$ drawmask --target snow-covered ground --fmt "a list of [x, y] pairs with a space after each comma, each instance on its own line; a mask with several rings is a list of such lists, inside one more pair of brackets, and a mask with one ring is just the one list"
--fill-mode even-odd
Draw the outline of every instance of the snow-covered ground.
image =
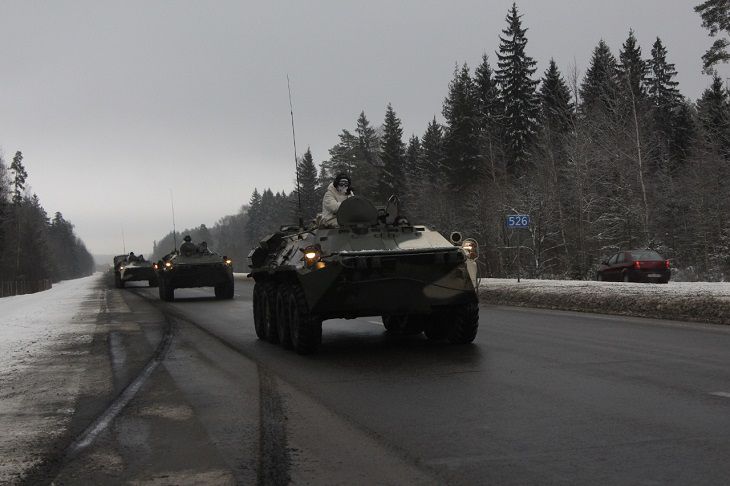
[[0, 298], [0, 377], [4, 371], [18, 366], [30, 357], [42, 353], [45, 348], [55, 343], [60, 335], [69, 332], [68, 325], [79, 311], [82, 303], [87, 300], [99, 278], [98, 274], [89, 277], [57, 283], [48, 291], [31, 294]]
[[672, 282], [665, 284], [582, 281], [539, 280], [523, 279], [518, 283], [516, 279], [481, 279], [480, 298], [487, 303], [606, 313], [683, 320], [692, 320], [725, 324], [730, 324], [730, 283], [700, 282]]
[[0, 484], [14, 484], [21, 481], [22, 475], [41, 462], [45, 451], [66, 430], [75, 411], [76, 400], [85, 380], [88, 366], [85, 362], [93, 339], [105, 290], [101, 274], [90, 277], [57, 283], [50, 290], [33, 294], [0, 298], [0, 431]]

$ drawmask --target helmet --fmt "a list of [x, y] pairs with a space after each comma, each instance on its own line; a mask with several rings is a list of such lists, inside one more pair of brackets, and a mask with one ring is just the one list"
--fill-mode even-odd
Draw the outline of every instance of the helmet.
[[351, 179], [347, 174], [343, 172], [344, 173], [339, 173], [334, 177], [333, 184], [336, 187], [340, 181], [346, 181], [348, 184], [348, 186], [351, 185]]
[[190, 242], [191, 240], [191, 239], [190, 235], [186, 235], [183, 239], [185, 240], [183, 241]]

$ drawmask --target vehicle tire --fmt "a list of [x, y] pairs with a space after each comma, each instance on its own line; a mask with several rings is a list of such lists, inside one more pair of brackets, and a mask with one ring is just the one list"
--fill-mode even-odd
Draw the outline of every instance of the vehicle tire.
[[623, 282], [627, 283], [631, 282], [629, 274], [625, 272], [623, 275], [623, 279], [622, 277]]
[[159, 295], [161, 300], [168, 302], [174, 301], [174, 286], [173, 288], [168, 281], [167, 283], [164, 279], [159, 282]]
[[232, 281], [230, 282], [223, 283], [214, 286], [214, 292], [216, 299], [232, 299], [234, 295], [234, 285]]
[[598, 273], [597, 271], [596, 280], [599, 281], [604, 281], [604, 277], [602, 273]]
[[156, 287], [158, 286], [158, 282], [157, 279], [150, 279], [152, 280], [148, 280], [148, 286], [151, 287]]
[[422, 316], [414, 315], [399, 315], [397, 316], [382, 316], [382, 321], [385, 328], [388, 332], [396, 336], [407, 335], [417, 335], [424, 331], [424, 320]]
[[276, 308], [277, 314], [276, 319], [277, 333], [279, 338], [279, 342], [285, 349], [291, 349], [292, 347], [290, 331], [290, 323], [292, 308], [290, 304], [289, 297], [290, 290], [288, 285], [283, 284], [278, 287], [276, 294]]
[[296, 285], [289, 286], [288, 298], [290, 339], [293, 349], [300, 354], [309, 354], [314, 353], [321, 344], [322, 330], [322, 320], [317, 316], [311, 314], [309, 310], [303, 290], [300, 285]]
[[231, 279], [225, 286], [223, 294], [223, 299], [229, 300], [234, 298], [235, 288], [234, 281]]
[[452, 307], [451, 325], [448, 327], [447, 340], [453, 344], [467, 344], [473, 342], [478, 332], [479, 309], [476, 302]]
[[265, 306], [265, 284], [261, 282], [256, 282], [254, 286], [253, 295], [253, 310], [255, 331], [258, 338], [264, 340], [266, 339], [266, 332], [264, 308]]
[[278, 285], [272, 282], [266, 284], [265, 288], [264, 311], [264, 317], [265, 339], [269, 342], [275, 344], [279, 342], [277, 330], [276, 317], [276, 296]]

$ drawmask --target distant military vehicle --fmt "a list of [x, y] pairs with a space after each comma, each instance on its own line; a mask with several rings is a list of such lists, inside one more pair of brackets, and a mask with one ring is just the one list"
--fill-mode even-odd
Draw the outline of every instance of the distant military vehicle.
[[153, 287], [157, 285], [157, 277], [152, 263], [146, 260], [136, 259], [130, 261], [127, 255], [118, 255], [113, 258], [114, 264], [115, 287], [119, 288], [123, 288], [127, 282], [136, 281], [147, 281], [149, 286]]
[[155, 264], [159, 285], [159, 295], [161, 300], [168, 301], [174, 301], [174, 290], [179, 288], [214, 287], [215, 297], [219, 299], [232, 299], [234, 295], [234, 282], [232, 268], [232, 261], [228, 257], [219, 255], [212, 251], [183, 253], [176, 251], [167, 255]]
[[388, 213], [389, 207], [378, 209], [362, 197], [351, 197], [341, 204], [337, 217], [339, 227], [304, 229], [297, 227], [282, 227], [281, 231], [267, 237], [249, 255], [250, 276], [255, 279], [253, 309], [256, 335], [261, 339], [280, 343], [302, 354], [314, 352], [321, 343], [322, 320], [380, 315], [387, 331], [396, 334], [417, 334], [423, 331], [429, 339], [445, 339], [453, 343], [468, 343], [474, 341], [478, 328], [477, 272], [477, 243], [454, 232], [449, 239], [427, 226], [411, 224], [396, 214], [392, 219]]

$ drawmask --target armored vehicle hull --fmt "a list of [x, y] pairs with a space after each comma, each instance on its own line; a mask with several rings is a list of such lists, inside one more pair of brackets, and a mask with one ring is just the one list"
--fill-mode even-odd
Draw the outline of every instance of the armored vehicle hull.
[[231, 260], [216, 254], [204, 255], [197, 254], [185, 256], [174, 252], [156, 264], [159, 284], [159, 298], [166, 301], [174, 301], [174, 290], [180, 288], [213, 287], [216, 299], [232, 299], [234, 295], [234, 283]]
[[118, 255], [113, 258], [114, 266], [115, 287], [119, 288], [123, 288], [127, 282], [136, 281], [147, 281], [149, 286], [153, 287], [157, 285], [157, 276], [152, 263], [145, 261], [140, 262], [138, 261], [128, 262], [128, 255]]
[[381, 316], [388, 332], [400, 334], [416, 334], [424, 331], [430, 339], [446, 339], [455, 343], [470, 343], [476, 335], [478, 326], [476, 241], [456, 239], [451, 241], [425, 226], [389, 223], [366, 201], [360, 198], [350, 198], [341, 205], [338, 228], [288, 229], [265, 238], [250, 254], [251, 277], [255, 279], [254, 298], [254, 320], [258, 337], [294, 348], [302, 354], [315, 351], [321, 340], [321, 324], [324, 319]]

